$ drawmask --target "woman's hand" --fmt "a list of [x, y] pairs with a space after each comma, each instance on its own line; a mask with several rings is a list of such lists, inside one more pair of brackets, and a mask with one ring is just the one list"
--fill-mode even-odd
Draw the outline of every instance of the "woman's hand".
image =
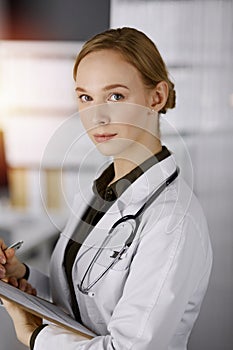
[[[30, 345], [30, 339], [32, 334], [36, 328], [42, 324], [42, 320], [41, 318], [30, 313], [26, 311], [19, 306], [15, 303], [7, 300], [1, 297], [1, 298], [6, 309], [13, 321], [17, 337], [20, 342], [29, 347]], [[29, 294], [36, 295], [36, 290], [24, 279], [18, 280], [14, 277], [10, 277], [8, 283], [9, 283], [17, 287], [23, 291]]]
[[0, 279], [4, 279], [6, 282], [11, 277], [15, 277], [16, 279], [20, 279], [25, 275], [26, 269], [25, 265], [19, 261], [17, 257], [15, 255], [15, 250], [13, 249], [8, 249], [6, 250], [7, 247], [4, 241], [0, 238]]
[[15, 277], [11, 277], [8, 279], [8, 283], [17, 288], [29, 294], [34, 295], [35, 295], [36, 297], [37, 293], [36, 289], [32, 287], [30, 283], [25, 279], [19, 279], [19, 280]]
[[16, 333], [18, 340], [28, 347], [30, 346], [30, 339], [35, 329], [42, 324], [42, 320], [41, 318], [30, 313], [26, 311], [13, 302], [10, 302], [5, 299], [1, 298], [6, 309], [13, 321]]

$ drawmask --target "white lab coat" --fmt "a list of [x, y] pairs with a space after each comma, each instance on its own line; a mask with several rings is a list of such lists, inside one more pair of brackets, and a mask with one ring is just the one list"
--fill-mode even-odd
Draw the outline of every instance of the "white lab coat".
[[[83, 323], [97, 335], [91, 340], [80, 340], [79, 336], [52, 325], [46, 327], [37, 335], [34, 350], [54, 349], [61, 350], [114, 350], [185, 350], [191, 330], [200, 310], [200, 306], [207, 288], [212, 262], [212, 253], [206, 221], [199, 203], [180, 175], [157, 199], [144, 213], [135, 239], [125, 256], [93, 287], [94, 297], [82, 294], [76, 286], [80, 281], [97, 249], [113, 224], [124, 215], [136, 213], [152, 192], [160, 185], [162, 181], [174, 172], [176, 168], [174, 157], [170, 156], [149, 169], [132, 184], [116, 201], [92, 231], [78, 252], [73, 268], [73, 281]], [[91, 197], [91, 191], [84, 194], [81, 190], [75, 201], [72, 215], [56, 246], [51, 262], [50, 284], [53, 300], [71, 314], [70, 295], [62, 263], [66, 245], [86, 207]], [[106, 248], [88, 275], [89, 283], [98, 276], [111, 259], [113, 246]], [[38, 288], [40, 294], [48, 290], [48, 278], [33, 270], [29, 281]], [[124, 243], [124, 233], [121, 233], [120, 243]]]

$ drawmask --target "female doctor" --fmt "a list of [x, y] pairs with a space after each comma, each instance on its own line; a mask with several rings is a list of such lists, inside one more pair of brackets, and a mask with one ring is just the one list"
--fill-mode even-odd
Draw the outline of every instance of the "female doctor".
[[154, 43], [143, 33], [131, 28], [111, 29], [94, 37], [84, 45], [75, 62], [74, 72], [80, 117], [88, 135], [102, 154], [113, 157], [113, 161], [94, 182], [89, 189], [81, 190], [75, 199], [71, 217], [59, 239], [52, 256], [50, 278], [20, 262], [11, 249], [4, 251], [5, 244], [1, 239], [0, 262], [0, 276], [19, 288], [31, 293], [49, 297], [95, 334], [91, 340], [66, 330], [58, 326], [42, 324], [42, 320], [21, 309], [14, 304], [5, 301], [5, 305], [13, 321], [18, 339], [33, 350], [59, 349], [74, 350], [110, 349], [121, 350], [185, 350], [191, 330], [198, 315], [208, 283], [212, 261], [212, 254], [206, 221], [199, 203], [180, 175], [173, 155], [161, 142], [159, 136], [159, 120], [160, 114], [175, 106], [175, 96], [174, 85], [169, 79], [166, 67]]

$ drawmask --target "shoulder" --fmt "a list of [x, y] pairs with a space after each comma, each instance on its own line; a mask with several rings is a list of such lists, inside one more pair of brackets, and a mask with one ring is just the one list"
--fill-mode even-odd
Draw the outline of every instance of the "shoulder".
[[191, 247], [200, 249], [205, 256], [210, 246], [209, 234], [207, 222], [201, 206], [197, 198], [190, 187], [184, 181], [180, 175], [179, 178], [162, 193], [159, 197], [148, 209], [143, 215], [141, 225], [143, 235], [149, 235], [151, 242], [158, 244], [159, 241], [164, 241], [168, 243], [173, 241], [179, 240], [184, 246], [188, 244]]

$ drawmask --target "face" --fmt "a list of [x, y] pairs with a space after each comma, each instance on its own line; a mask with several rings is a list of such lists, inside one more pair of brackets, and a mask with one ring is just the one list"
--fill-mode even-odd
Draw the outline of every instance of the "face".
[[78, 67], [76, 78], [76, 89], [78, 100], [78, 107], [82, 122], [89, 136], [101, 152], [106, 155], [130, 157], [130, 154], [140, 146], [148, 148], [152, 147], [157, 124], [158, 114], [150, 112], [152, 97], [151, 91], [146, 88], [138, 71], [134, 66], [127, 62], [121, 54], [112, 50], [101, 50], [89, 54], [82, 59]]

